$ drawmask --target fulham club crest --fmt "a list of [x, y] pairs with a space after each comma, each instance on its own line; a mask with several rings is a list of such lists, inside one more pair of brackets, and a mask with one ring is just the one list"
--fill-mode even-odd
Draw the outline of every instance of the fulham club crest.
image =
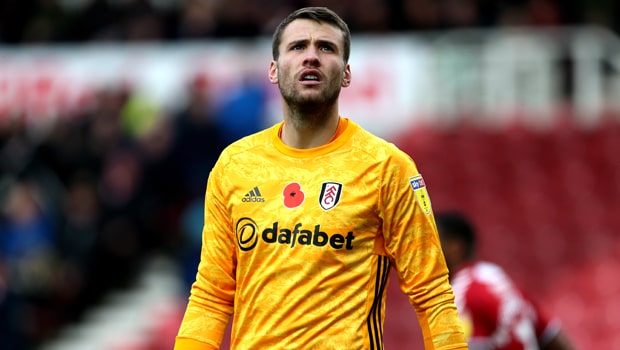
[[321, 192], [319, 198], [319, 203], [321, 207], [325, 210], [329, 210], [335, 207], [339, 203], [341, 195], [343, 185], [339, 183], [331, 182], [324, 182], [322, 185]]

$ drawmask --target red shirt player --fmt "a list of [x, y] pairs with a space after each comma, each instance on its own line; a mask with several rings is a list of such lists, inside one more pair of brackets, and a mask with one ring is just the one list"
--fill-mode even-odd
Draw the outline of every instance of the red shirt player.
[[450, 279], [455, 296], [455, 300], [464, 328], [470, 350], [567, 350], [573, 348], [560, 326], [559, 321], [550, 317], [518, 286], [514, 282], [503, 269], [494, 263], [476, 260], [475, 255], [476, 234], [472, 225], [462, 214], [454, 212], [438, 213], [435, 217], [450, 275]]

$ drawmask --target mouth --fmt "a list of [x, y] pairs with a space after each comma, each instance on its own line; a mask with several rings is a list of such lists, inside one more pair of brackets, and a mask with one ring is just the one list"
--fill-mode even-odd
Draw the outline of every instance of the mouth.
[[301, 83], [308, 84], [317, 84], [321, 82], [322, 78], [320, 74], [317, 70], [304, 70], [300, 76], [299, 80]]

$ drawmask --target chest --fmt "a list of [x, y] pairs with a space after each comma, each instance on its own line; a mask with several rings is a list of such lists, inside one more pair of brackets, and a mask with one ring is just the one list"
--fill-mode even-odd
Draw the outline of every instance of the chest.
[[275, 245], [282, 249], [300, 249], [311, 247], [337, 251], [352, 250], [370, 245], [382, 225], [377, 206], [380, 200], [380, 172], [371, 165], [360, 163], [335, 162], [327, 160], [315, 160], [286, 162], [258, 159], [247, 164], [229, 179], [231, 189], [227, 198], [229, 211], [231, 215], [231, 224], [236, 233], [240, 248], [252, 249], [257, 246]]

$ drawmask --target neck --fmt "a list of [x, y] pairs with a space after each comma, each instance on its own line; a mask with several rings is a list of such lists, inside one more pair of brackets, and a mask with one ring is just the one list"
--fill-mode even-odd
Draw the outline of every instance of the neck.
[[301, 149], [305, 149], [318, 147], [328, 143], [335, 133], [338, 127], [339, 119], [338, 111], [335, 104], [332, 106], [298, 106], [294, 109], [287, 105], [284, 110], [284, 123], [281, 137], [283, 142], [290, 147]]

